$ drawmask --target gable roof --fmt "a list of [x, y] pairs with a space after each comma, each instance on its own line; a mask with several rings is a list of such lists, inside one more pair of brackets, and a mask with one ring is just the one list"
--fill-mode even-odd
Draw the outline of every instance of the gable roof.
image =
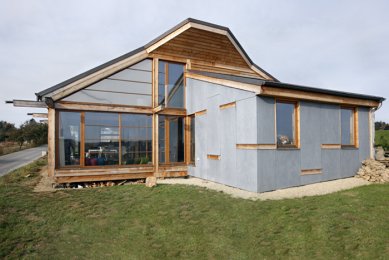
[[228, 37], [242, 56], [245, 61], [255, 70], [264, 75], [270, 80], [278, 82], [278, 80], [253, 62], [230, 30], [229, 28], [222, 26], [191, 18], [188, 18], [143, 46], [132, 51], [107, 62], [69, 79], [35, 94], [36, 94], [38, 100], [42, 100], [42, 98], [70, 85], [91, 75], [109, 67], [143, 52], [149, 53], [186, 30], [190, 28], [197, 28], [214, 32], [224, 34]]

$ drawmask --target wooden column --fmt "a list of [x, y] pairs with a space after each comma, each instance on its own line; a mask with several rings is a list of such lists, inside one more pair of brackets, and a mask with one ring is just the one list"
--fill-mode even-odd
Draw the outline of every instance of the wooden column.
[[55, 131], [56, 133], [55, 126], [55, 109], [49, 108], [48, 109], [48, 176], [54, 176], [55, 164]]
[[153, 122], [152, 126], [153, 134], [153, 143], [152, 141], [153, 146], [152, 148], [153, 152], [153, 156], [152, 160], [154, 168], [154, 175], [155, 177], [159, 170], [159, 162], [158, 164], [159, 158], [159, 140], [158, 121], [158, 114], [153, 114]]

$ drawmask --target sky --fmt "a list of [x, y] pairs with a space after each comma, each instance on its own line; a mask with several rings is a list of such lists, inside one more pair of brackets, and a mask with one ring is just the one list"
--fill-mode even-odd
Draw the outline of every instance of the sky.
[[[179, 1], [165, 0], [161, 1], [97, 0], [90, 1], [56, 0], [0, 0], [0, 119], [19, 125], [30, 118], [26, 113], [33, 112], [45, 112], [45, 109], [17, 108], [5, 103], [6, 100], [19, 99], [36, 100], [35, 93], [45, 89], [139, 47], [148, 42], [185, 19], [190, 17], [229, 27], [242, 46], [255, 63], [283, 82], [322, 88], [380, 96], [389, 99], [389, 14], [389, 1], [383, 0], [358, 1], [328, 0], [279, 0], [257, 1], [240, 0], [204, 1]], [[376, 121], [389, 121], [389, 100], [376, 113]]]

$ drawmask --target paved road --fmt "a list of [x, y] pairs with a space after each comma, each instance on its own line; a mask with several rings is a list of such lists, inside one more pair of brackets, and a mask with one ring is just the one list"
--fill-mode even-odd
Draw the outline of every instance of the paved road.
[[42, 155], [42, 151], [46, 151], [47, 149], [47, 145], [42, 146], [28, 149], [13, 153], [1, 156], [0, 157], [0, 176], [4, 175], [12, 171], [13, 170], [28, 164], [33, 161], [41, 157]]

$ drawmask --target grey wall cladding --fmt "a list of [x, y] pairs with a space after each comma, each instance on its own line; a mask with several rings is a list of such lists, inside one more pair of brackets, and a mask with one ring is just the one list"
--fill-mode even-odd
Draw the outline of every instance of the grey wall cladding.
[[[245, 132], [243, 136], [245, 141], [255, 143], [257, 138], [256, 127], [256, 102], [254, 93], [227, 87], [202, 81], [187, 79], [187, 109], [189, 114], [206, 109], [208, 114], [196, 116], [196, 134], [195, 138], [196, 144], [196, 166], [190, 168], [190, 173], [197, 177], [208, 179], [217, 182], [251, 191], [257, 191], [257, 166], [256, 162], [257, 156], [257, 151], [236, 150], [237, 136], [238, 131]], [[219, 105], [236, 101], [236, 107], [231, 107], [226, 109], [220, 110]], [[206, 158], [206, 154], [213, 154], [220, 155], [220, 160], [211, 160]], [[248, 128], [246, 120], [250, 121], [254, 125]], [[237, 128], [240, 124], [247, 127], [238, 130]], [[235, 171], [238, 167], [239, 171]]]

